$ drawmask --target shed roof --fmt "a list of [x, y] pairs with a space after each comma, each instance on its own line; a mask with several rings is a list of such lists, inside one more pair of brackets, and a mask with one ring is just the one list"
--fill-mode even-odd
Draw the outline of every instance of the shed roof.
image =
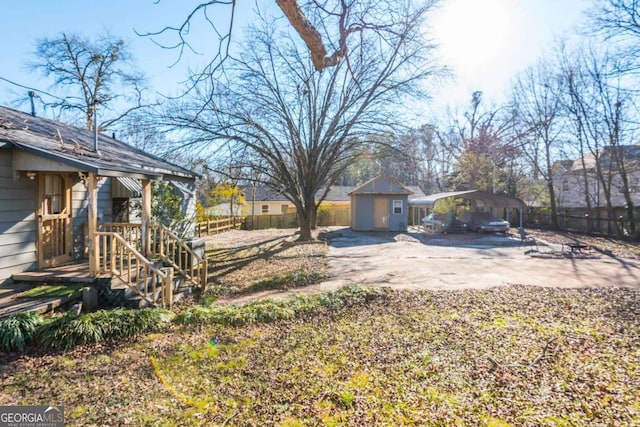
[[350, 195], [365, 194], [394, 195], [409, 195], [414, 193], [406, 187], [398, 183], [391, 178], [380, 176], [378, 176], [364, 183], [349, 193]]
[[446, 192], [434, 194], [423, 197], [411, 199], [409, 201], [409, 206], [416, 206], [432, 208], [438, 200], [449, 198], [459, 198], [466, 199], [483, 200], [490, 203], [493, 207], [504, 208], [521, 208], [524, 206], [524, 202], [520, 199], [503, 195], [500, 195], [478, 190], [466, 190], [468, 191]]
[[187, 169], [164, 160], [103, 134], [98, 134], [98, 152], [94, 151], [94, 133], [88, 130], [44, 118], [32, 116], [0, 105], [0, 147], [8, 142], [13, 149], [21, 150], [51, 160], [59, 162], [84, 172], [93, 172], [103, 176], [127, 176], [135, 178], [161, 179], [165, 176], [169, 177], [196, 178], [197, 174]]

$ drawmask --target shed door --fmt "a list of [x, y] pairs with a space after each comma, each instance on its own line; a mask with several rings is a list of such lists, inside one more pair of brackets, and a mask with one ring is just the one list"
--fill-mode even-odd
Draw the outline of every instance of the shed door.
[[386, 198], [374, 198], [374, 228], [389, 228], [389, 200]]
[[38, 229], [38, 255], [40, 267], [50, 267], [71, 261], [72, 257], [71, 220], [71, 179], [66, 174], [41, 174], [39, 181]]

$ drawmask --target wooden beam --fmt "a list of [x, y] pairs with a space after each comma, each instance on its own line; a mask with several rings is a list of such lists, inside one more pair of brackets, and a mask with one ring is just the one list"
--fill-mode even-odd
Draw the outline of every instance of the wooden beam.
[[97, 232], [97, 208], [98, 210], [97, 178], [96, 173], [88, 173], [86, 182], [88, 194], [88, 236], [87, 236], [89, 252], [89, 258], [90, 276], [94, 277], [98, 275], [99, 271], [99, 240], [95, 233]]
[[151, 246], [150, 247], [151, 242], [149, 235], [151, 216], [151, 204], [152, 200], [151, 181], [147, 179], [141, 180], [142, 192], [141, 232], [142, 236], [142, 251], [146, 258], [149, 255]]

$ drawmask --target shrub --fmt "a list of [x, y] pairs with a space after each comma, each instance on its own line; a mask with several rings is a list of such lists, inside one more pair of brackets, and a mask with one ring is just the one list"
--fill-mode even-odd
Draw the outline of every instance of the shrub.
[[23, 351], [27, 342], [31, 340], [37, 329], [43, 322], [43, 318], [40, 314], [32, 312], [23, 312], [4, 319], [0, 320], [0, 349], [10, 351], [16, 350]]
[[110, 338], [121, 338], [145, 332], [155, 331], [167, 325], [173, 317], [173, 312], [162, 309], [142, 309], [136, 310], [116, 309], [114, 310], [100, 310], [95, 312], [80, 315], [68, 314], [53, 319], [38, 330], [38, 336], [43, 346], [62, 349], [68, 349], [79, 345], [100, 342]]
[[365, 288], [355, 285], [350, 285], [337, 290], [315, 295], [299, 295], [286, 300], [276, 300], [268, 299], [255, 301], [239, 306], [195, 306], [185, 310], [176, 316], [175, 321], [181, 324], [202, 324], [206, 323], [237, 326], [259, 322], [264, 323], [293, 318], [322, 307], [330, 309], [336, 309], [346, 306], [365, 302], [383, 295], [381, 291], [375, 288]]

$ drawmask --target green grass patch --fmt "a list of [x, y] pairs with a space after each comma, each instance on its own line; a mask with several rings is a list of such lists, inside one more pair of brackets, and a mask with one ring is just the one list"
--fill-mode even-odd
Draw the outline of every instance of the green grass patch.
[[64, 297], [68, 297], [81, 290], [85, 285], [81, 283], [66, 283], [68, 284], [46, 285], [40, 285], [19, 294], [16, 298], [43, 298]]

